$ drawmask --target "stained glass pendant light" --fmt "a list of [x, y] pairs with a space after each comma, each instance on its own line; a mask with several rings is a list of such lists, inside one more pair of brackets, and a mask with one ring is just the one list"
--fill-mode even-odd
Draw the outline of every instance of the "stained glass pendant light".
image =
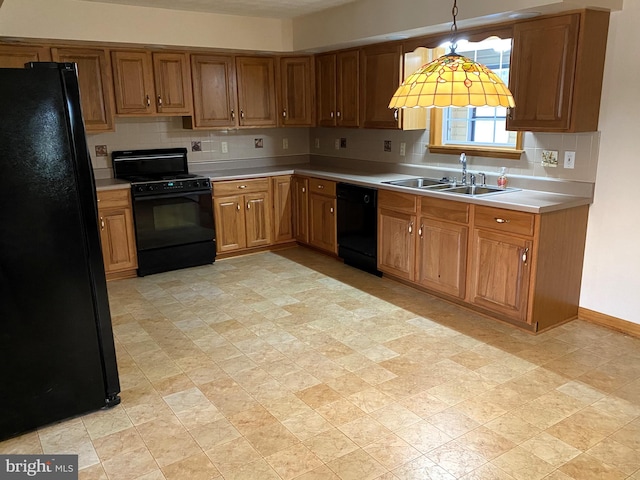
[[453, 17], [452, 32], [451, 52], [440, 57], [433, 61], [422, 66], [415, 72], [405, 79], [393, 96], [389, 104], [389, 109], [408, 108], [489, 106], [515, 107], [515, 103], [511, 92], [501, 79], [495, 73], [485, 66], [455, 52], [456, 45], [457, 27], [456, 18], [458, 13], [457, 0], [454, 0], [452, 12]]

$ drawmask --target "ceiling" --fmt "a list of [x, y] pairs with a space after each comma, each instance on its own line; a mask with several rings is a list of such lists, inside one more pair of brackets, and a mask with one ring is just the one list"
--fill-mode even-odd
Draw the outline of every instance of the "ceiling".
[[353, 2], [358, 0], [82, 0], [103, 3], [107, 3], [190, 11], [258, 17], [277, 18], [291, 18], [331, 8], [337, 6]]

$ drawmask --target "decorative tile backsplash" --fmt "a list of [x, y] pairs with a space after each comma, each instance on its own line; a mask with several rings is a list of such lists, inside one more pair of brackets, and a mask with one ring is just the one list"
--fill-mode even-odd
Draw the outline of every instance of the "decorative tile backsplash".
[[[282, 128], [210, 131], [183, 130], [181, 117], [154, 117], [150, 118], [116, 118], [116, 132], [88, 135], [89, 148], [97, 178], [112, 177], [110, 155], [113, 150], [176, 147], [187, 147], [189, 164], [199, 165], [216, 164], [221, 168], [234, 168], [252, 163], [252, 159], [276, 158], [285, 163], [298, 163], [301, 157], [309, 154], [377, 162], [439, 167], [458, 170], [458, 155], [431, 154], [428, 149], [429, 131], [405, 131], [333, 128]], [[599, 151], [600, 133], [564, 134], [534, 133], [526, 132], [524, 136], [524, 152], [519, 160], [509, 160], [468, 156], [469, 171], [498, 172], [502, 166], [507, 167], [507, 174], [535, 177], [595, 182]], [[565, 151], [576, 152], [574, 169], [564, 168]], [[543, 160], [543, 151], [557, 151], [557, 165], [551, 166], [550, 162]]]

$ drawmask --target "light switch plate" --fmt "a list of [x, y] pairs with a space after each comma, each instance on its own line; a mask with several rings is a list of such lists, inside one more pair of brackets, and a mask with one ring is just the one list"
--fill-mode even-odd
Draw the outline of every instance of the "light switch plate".
[[282, 146], [284, 150], [288, 149], [289, 147], [288, 138], [283, 138], [282, 142]]
[[221, 149], [222, 153], [228, 153], [228, 143], [224, 141], [222, 142], [221, 143]]
[[339, 139], [335, 139], [335, 141], [334, 145], [336, 150], [339, 150], [340, 148], [340, 139], [338, 138]]
[[406, 154], [406, 142], [401, 142], [400, 145], [400, 156], [403, 156], [403, 158]]
[[564, 158], [564, 168], [567, 169], [574, 169], [575, 167], [575, 151], [565, 151]]

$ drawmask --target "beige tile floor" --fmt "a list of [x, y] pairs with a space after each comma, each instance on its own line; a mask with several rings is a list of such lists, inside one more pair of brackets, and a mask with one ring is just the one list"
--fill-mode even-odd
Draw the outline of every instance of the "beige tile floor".
[[218, 261], [214, 265], [110, 283], [109, 287], [122, 388], [122, 404], [112, 410], [93, 413], [0, 443], [1, 453], [79, 453], [80, 479], [142, 480], [397, 479], [591, 480], [626, 479], [640, 480], [640, 340], [577, 320], [535, 337], [386, 279], [379, 279], [302, 248]]

